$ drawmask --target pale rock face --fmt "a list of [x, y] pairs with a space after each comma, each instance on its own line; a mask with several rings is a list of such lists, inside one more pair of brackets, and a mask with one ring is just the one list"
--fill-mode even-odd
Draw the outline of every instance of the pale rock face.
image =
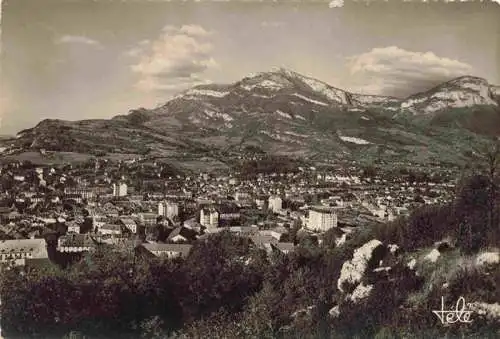
[[434, 249], [426, 255], [424, 259], [434, 263], [435, 262], [437, 261], [441, 254], [437, 249]]
[[375, 272], [387, 272], [391, 270], [393, 268], [386, 266], [388, 267], [379, 267], [373, 270]]
[[338, 318], [340, 315], [340, 311], [339, 306], [334, 306], [333, 308], [329, 310], [329, 315], [334, 318]]
[[293, 96], [297, 97], [303, 100], [317, 105], [324, 106], [328, 106], [328, 104], [317, 100], [312, 99], [300, 94], [296, 93], [294, 93]]
[[250, 91], [256, 88], [260, 88], [270, 90], [276, 91], [285, 88], [284, 84], [280, 84], [279, 82], [271, 80], [263, 80], [263, 81], [253, 84], [241, 85], [242, 88], [248, 91]]
[[470, 305], [471, 309], [481, 315], [487, 318], [492, 320], [497, 321], [500, 319], [500, 304], [498, 303], [491, 304], [487, 303], [479, 302], [475, 302]]
[[260, 98], [269, 99], [273, 98], [275, 96], [270, 95], [266, 95], [254, 93], [252, 93], [252, 96]]
[[226, 113], [222, 113], [224, 114], [221, 114], [222, 119], [227, 122], [232, 121], [233, 121], [233, 118], [229, 115]]
[[239, 86], [243, 89], [247, 91], [251, 91], [255, 89], [262, 89], [270, 91], [278, 91], [283, 89], [288, 88], [294, 84], [279, 72], [262, 72], [264, 73], [251, 74], [243, 79]]
[[323, 95], [328, 99], [332, 101], [337, 102], [346, 106], [349, 102], [346, 92], [331, 87], [319, 81], [309, 78], [304, 77], [303, 80], [311, 89]]
[[311, 88], [311, 90], [320, 94], [327, 98], [329, 100], [341, 104], [345, 105], [349, 104], [349, 101], [347, 92], [334, 88], [323, 82], [306, 76], [301, 75], [292, 71], [284, 69], [280, 69], [279, 72], [291, 78], [294, 78], [299, 80]]
[[280, 110], [277, 110], [276, 112], [278, 115], [287, 119], [293, 119], [293, 117], [291, 115]]
[[230, 93], [226, 91], [220, 92], [222, 91], [217, 91], [205, 89], [191, 89], [184, 93], [188, 96], [207, 96], [220, 98], [224, 97]]
[[392, 254], [396, 253], [399, 248], [399, 246], [395, 244], [391, 244], [389, 245], [388, 246], [389, 250], [391, 254]]
[[479, 254], [476, 259], [476, 265], [480, 266], [489, 265], [496, 265], [500, 263], [500, 253], [498, 252], [486, 252]]
[[220, 118], [224, 120], [225, 122], [229, 122], [234, 120], [231, 116], [226, 113], [221, 113], [216, 111], [210, 110], [204, 110], [205, 115], [211, 118], [216, 119]]
[[356, 288], [348, 298], [355, 303], [360, 301], [368, 297], [373, 289], [373, 285], [369, 285], [359, 284]]
[[341, 136], [340, 135], [340, 139], [346, 142], [348, 142], [361, 145], [367, 145], [372, 143], [368, 141], [360, 138], [355, 137]]
[[408, 262], [407, 267], [411, 269], [412, 270], [414, 269], [417, 263], [416, 259], [414, 258], [412, 259], [411, 259], [409, 263]]
[[447, 108], [458, 108], [471, 107], [475, 105], [492, 105], [497, 106], [498, 104], [493, 98], [496, 91], [494, 86], [491, 86], [483, 79], [471, 77], [462, 77], [449, 82], [441, 87], [439, 90], [433, 93], [417, 95], [409, 98], [400, 104], [400, 108], [415, 112], [416, 113], [419, 111], [425, 114], [429, 114]]
[[360, 105], [379, 105], [391, 103], [395, 103], [399, 101], [398, 99], [394, 98], [372, 95], [352, 94], [352, 97], [353, 101]]
[[337, 283], [337, 286], [340, 291], [344, 291], [343, 288], [344, 283], [356, 284], [360, 282], [367, 268], [369, 262], [372, 258], [374, 250], [380, 246], [382, 246], [382, 242], [378, 240], [374, 239], [354, 251], [353, 258], [349, 261], [345, 262], [342, 267], [340, 277]]

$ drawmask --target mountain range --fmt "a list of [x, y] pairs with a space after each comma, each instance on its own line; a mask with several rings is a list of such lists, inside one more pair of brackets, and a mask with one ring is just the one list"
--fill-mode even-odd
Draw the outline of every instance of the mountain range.
[[201, 156], [226, 157], [250, 150], [315, 160], [334, 159], [349, 159], [368, 161], [382, 160], [391, 162], [450, 163], [464, 162], [474, 151], [475, 147], [487, 142], [488, 138], [500, 136], [500, 87], [489, 84], [485, 79], [471, 76], [459, 77], [423, 92], [402, 98], [357, 94], [336, 88], [328, 84], [287, 69], [280, 68], [246, 77], [235, 83], [202, 85], [186, 90], [164, 104], [153, 109], [140, 108], [110, 119], [71, 121], [48, 119], [42, 121], [32, 128], [19, 132], [16, 137], [5, 142], [4, 156], [41, 149], [58, 152], [74, 152], [98, 155], [111, 154], [139, 154], [160, 157]]

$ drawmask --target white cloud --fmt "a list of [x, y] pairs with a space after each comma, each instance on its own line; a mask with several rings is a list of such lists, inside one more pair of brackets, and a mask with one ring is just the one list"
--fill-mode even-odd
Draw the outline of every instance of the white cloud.
[[343, 7], [344, 3], [344, 0], [332, 0], [329, 4], [329, 8], [338, 8]]
[[356, 91], [368, 94], [377, 94], [399, 96], [405, 96], [426, 90], [445, 81], [464, 75], [472, 75], [474, 69], [469, 65], [457, 60], [438, 56], [431, 52], [414, 52], [393, 46], [382, 48], [375, 48], [368, 52], [347, 58], [347, 65]]
[[260, 23], [260, 26], [264, 28], [277, 28], [285, 26], [285, 23], [281, 21], [264, 21]]
[[160, 91], [175, 92], [195, 86], [200, 85], [209, 84], [213, 83], [210, 80], [202, 79], [196, 77], [192, 77], [184, 79], [178, 79], [171, 81], [162, 81], [160, 79], [153, 77], [144, 77], [139, 80], [135, 85], [136, 88], [143, 91], [148, 92]]
[[97, 46], [101, 46], [101, 44], [97, 41], [90, 38], [84, 36], [64, 35], [57, 40], [56, 43], [61, 44], [81, 44]]
[[205, 72], [218, 66], [211, 54], [213, 47], [209, 39], [213, 32], [207, 31], [203, 27], [195, 25], [186, 25], [179, 27], [169, 26], [163, 27], [162, 34], [154, 41], [143, 41], [125, 53], [129, 56], [137, 57], [137, 62], [131, 65], [131, 70], [139, 76], [136, 87], [144, 91], [178, 91], [206, 82], [202, 77]]
[[143, 51], [143, 49], [139, 47], [132, 47], [132, 48], [126, 51], [125, 51], [124, 55], [127, 56], [132, 57], [136, 57], [140, 56]]
[[213, 34], [213, 32], [205, 30], [204, 28], [198, 25], [184, 25], [179, 28], [178, 28], [174, 26], [165, 26], [163, 30], [164, 32], [174, 34], [182, 34], [194, 37], [205, 37], [209, 36]]

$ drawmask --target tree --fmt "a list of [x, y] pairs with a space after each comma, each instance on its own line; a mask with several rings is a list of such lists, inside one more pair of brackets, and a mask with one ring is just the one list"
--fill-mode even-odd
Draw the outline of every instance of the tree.
[[473, 251], [483, 247], [486, 243], [489, 226], [488, 224], [491, 213], [489, 204], [490, 194], [489, 188], [490, 186], [489, 178], [484, 175], [478, 174], [465, 179], [460, 185], [455, 202], [454, 214], [459, 222], [458, 227], [457, 241], [461, 248], [467, 251]]
[[276, 313], [276, 306], [280, 301], [280, 294], [276, 292], [274, 288], [269, 283], [265, 283], [261, 291], [254, 296], [250, 298], [249, 302], [246, 308], [243, 321], [245, 325], [245, 334], [250, 337], [259, 338], [275, 338], [278, 328], [278, 323], [277, 323], [279, 314]]
[[324, 233], [323, 238], [322, 246], [327, 249], [332, 249], [336, 247], [336, 241], [338, 237], [342, 236], [343, 232], [336, 228], [331, 228]]
[[487, 223], [486, 230], [489, 242], [494, 243], [497, 241], [500, 233], [500, 229], [499, 216], [497, 212], [499, 185], [500, 154], [500, 138], [497, 137], [493, 142], [489, 143], [484, 147], [476, 150], [476, 153], [479, 154], [480, 160], [480, 164], [479, 164], [481, 172], [487, 177], [488, 182], [487, 195]]
[[82, 234], [91, 232], [93, 227], [93, 219], [90, 217], [86, 217], [85, 216], [84, 221], [81, 225], [80, 232]]
[[233, 235], [226, 231], [216, 234], [212, 235], [206, 240], [195, 243], [185, 263], [187, 292], [183, 296], [183, 308], [187, 319], [195, 319], [209, 315], [224, 306], [230, 312], [240, 312], [248, 297], [259, 290], [262, 282], [262, 276], [256, 264], [250, 259], [253, 252], [249, 239]]
[[[488, 194], [488, 232], [494, 232], [499, 230], [494, 230], [495, 226], [495, 222], [497, 222], [496, 217], [495, 209], [496, 205], [498, 188], [498, 170], [500, 166], [500, 142], [498, 138], [494, 145], [493, 145], [486, 151], [484, 155], [486, 162], [486, 169], [489, 181]], [[498, 228], [498, 224], [496, 227]]]
[[366, 165], [362, 170], [362, 177], [365, 178], [371, 178], [375, 177], [378, 173], [378, 171], [376, 167], [372, 165]]
[[297, 244], [297, 235], [298, 231], [302, 228], [302, 222], [299, 218], [298, 220], [294, 220], [290, 229], [289, 234], [289, 240], [295, 244]]

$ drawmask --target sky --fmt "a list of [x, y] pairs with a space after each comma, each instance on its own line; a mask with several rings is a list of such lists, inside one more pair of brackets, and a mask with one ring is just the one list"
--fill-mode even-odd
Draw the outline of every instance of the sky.
[[152, 108], [164, 103], [180, 92], [198, 84], [235, 82], [248, 75], [282, 67], [316, 78], [336, 87], [354, 92], [404, 97], [430, 88], [440, 83], [462, 75], [481, 76], [493, 84], [500, 84], [500, 5], [492, 2], [456, 3], [386, 1], [312, 0], [213, 1], [105, 0], [1, 0], [2, 4], [1, 49], [0, 134], [14, 134], [47, 118], [74, 120], [111, 117], [139, 107]]

